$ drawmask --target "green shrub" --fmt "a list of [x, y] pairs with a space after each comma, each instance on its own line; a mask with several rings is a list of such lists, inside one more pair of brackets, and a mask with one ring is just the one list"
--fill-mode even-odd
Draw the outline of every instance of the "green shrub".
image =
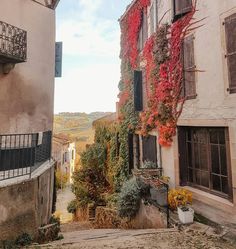
[[106, 152], [105, 147], [101, 144], [97, 143], [92, 145], [86, 150], [86, 151], [81, 154], [81, 163], [83, 167], [93, 168], [94, 167], [98, 168], [103, 169], [105, 168], [106, 156]]
[[140, 207], [141, 195], [140, 187], [139, 187], [137, 182], [135, 178], [133, 178], [124, 183], [124, 184], [119, 195], [118, 200], [118, 204], [117, 209], [118, 207], [118, 213], [121, 218], [130, 218], [128, 219], [134, 218], [138, 211]]
[[23, 233], [22, 235], [18, 236], [15, 242], [16, 245], [19, 246], [25, 246], [30, 245], [33, 241], [32, 237], [27, 233]]
[[68, 205], [67, 207], [67, 211], [70, 213], [75, 214], [77, 209], [77, 205], [78, 207], [77, 202], [76, 200], [72, 200]]

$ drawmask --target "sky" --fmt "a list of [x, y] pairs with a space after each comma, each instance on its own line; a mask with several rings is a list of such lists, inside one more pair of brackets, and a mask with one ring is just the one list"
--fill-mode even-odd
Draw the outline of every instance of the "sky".
[[56, 13], [57, 17], [56, 40], [63, 42], [63, 51], [62, 78], [56, 78], [55, 85], [55, 102], [54, 113], [65, 112], [84, 112], [88, 113], [96, 111], [115, 111], [118, 91], [118, 84], [120, 77], [120, 61], [119, 57], [120, 45], [120, 29], [118, 20], [131, 0], [61, 0], [57, 8]]

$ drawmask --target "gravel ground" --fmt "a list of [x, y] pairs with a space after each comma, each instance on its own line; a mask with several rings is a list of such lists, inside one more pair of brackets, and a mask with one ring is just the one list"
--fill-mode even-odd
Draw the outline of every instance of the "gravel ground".
[[229, 244], [229, 243], [219, 238], [213, 236], [209, 236], [205, 234], [195, 231], [178, 231], [173, 229], [168, 231], [163, 229], [162, 231], [154, 230], [90, 230], [73, 232], [64, 234], [65, 238], [64, 240], [40, 247], [34, 247], [37, 248], [41, 248], [74, 249], [141, 249], [210, 249], [236, 249], [236, 245]]

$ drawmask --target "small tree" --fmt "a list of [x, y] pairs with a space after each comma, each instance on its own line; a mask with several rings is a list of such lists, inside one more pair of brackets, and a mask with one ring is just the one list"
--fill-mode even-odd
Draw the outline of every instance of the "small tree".
[[74, 184], [73, 183], [72, 189], [78, 201], [79, 206], [85, 207], [89, 203], [93, 203], [97, 204], [103, 200], [102, 194], [108, 189], [109, 185], [106, 179], [106, 152], [104, 146], [100, 144], [92, 144], [81, 156], [81, 162], [82, 166], [79, 170], [75, 172], [73, 176], [73, 180]]

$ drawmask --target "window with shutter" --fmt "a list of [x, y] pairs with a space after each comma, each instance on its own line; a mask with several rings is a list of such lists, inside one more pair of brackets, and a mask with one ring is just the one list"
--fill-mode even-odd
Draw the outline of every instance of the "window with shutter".
[[184, 39], [182, 50], [183, 70], [183, 90], [182, 92], [186, 99], [191, 99], [196, 98], [196, 90], [195, 73], [195, 69], [194, 50], [194, 36], [192, 35]]
[[236, 13], [230, 16], [225, 19], [225, 25], [226, 39], [226, 43], [227, 55], [226, 53], [228, 67], [229, 85], [229, 92], [232, 93], [236, 93]]
[[174, 12], [174, 21], [175, 21], [192, 10], [192, 0], [174, 0], [173, 4]]
[[143, 109], [143, 95], [142, 78], [142, 71], [134, 71], [134, 107], [135, 111], [142, 111]]
[[147, 136], [142, 138], [143, 157], [143, 162], [148, 161], [155, 162], [153, 163], [157, 164], [157, 145], [156, 140], [157, 140], [156, 136], [153, 136], [149, 135]]

